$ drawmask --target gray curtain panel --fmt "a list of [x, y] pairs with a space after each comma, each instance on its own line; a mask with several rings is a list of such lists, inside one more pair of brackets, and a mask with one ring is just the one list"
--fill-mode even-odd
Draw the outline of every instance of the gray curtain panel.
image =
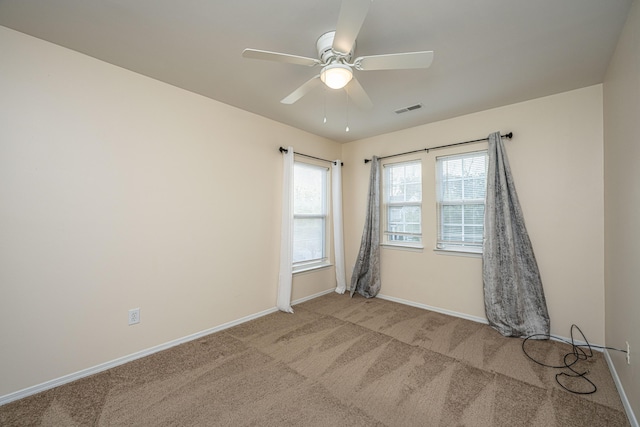
[[373, 156], [371, 163], [370, 181], [368, 199], [368, 208], [359, 252], [355, 263], [350, 285], [350, 293], [352, 297], [356, 292], [367, 298], [375, 297], [380, 290], [381, 286], [379, 258], [380, 220], [379, 221], [380, 207], [380, 163], [377, 157]]
[[499, 131], [489, 136], [487, 187], [484, 227], [483, 262], [483, 273], [485, 308], [486, 315], [490, 325], [505, 336], [524, 337], [536, 334], [548, 335], [550, 331], [550, 322], [541, 279], [532, 246], [527, 231], [503, 143]]

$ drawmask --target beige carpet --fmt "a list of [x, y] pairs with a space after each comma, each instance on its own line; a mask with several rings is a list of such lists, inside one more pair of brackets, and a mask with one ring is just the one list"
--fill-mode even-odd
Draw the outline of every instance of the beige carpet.
[[[0, 407], [0, 426], [36, 425], [57, 426], [95, 425], [166, 426], [506, 426], [624, 426], [629, 425], [602, 353], [581, 364], [580, 369], [590, 369], [589, 377], [598, 387], [596, 394], [581, 396], [565, 392], [555, 381], [555, 371], [535, 364], [522, 353], [520, 339], [504, 338], [488, 326], [379, 299], [352, 298], [332, 293], [295, 306], [295, 314], [275, 313], [69, 384]], [[559, 364], [569, 347], [559, 342], [538, 341], [527, 343], [536, 358], [550, 364]]]

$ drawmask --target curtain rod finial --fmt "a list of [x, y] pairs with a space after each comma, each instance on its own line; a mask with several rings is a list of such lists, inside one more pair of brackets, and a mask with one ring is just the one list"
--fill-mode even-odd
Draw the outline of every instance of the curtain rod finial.
[[507, 139], [512, 139], [513, 136], [513, 132], [510, 132], [504, 135]]
[[288, 149], [284, 148], [281, 146], [280, 148], [279, 146], [279, 151], [282, 153], [288, 153]]
[[372, 160], [368, 159], [365, 159], [364, 162], [366, 164], [370, 162]]

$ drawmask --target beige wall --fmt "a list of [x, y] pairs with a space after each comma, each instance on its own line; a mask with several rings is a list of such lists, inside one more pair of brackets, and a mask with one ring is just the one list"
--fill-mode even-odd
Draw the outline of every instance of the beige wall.
[[[344, 179], [345, 235], [348, 273], [357, 253], [363, 227], [369, 169], [362, 161], [374, 155], [382, 156], [484, 137], [493, 131], [514, 132], [515, 139], [505, 142], [525, 219], [541, 272], [554, 335], [569, 336], [571, 323], [578, 324], [592, 343], [604, 343], [603, 200], [603, 154], [602, 85], [586, 88], [474, 114], [346, 144], [342, 150], [345, 162]], [[381, 248], [382, 294], [467, 315], [484, 318], [481, 270], [481, 259], [437, 254], [433, 251], [436, 237], [435, 180], [435, 156], [487, 148], [486, 142], [389, 159], [393, 161], [421, 158], [423, 163], [423, 236], [425, 249], [420, 252]]]
[[636, 416], [640, 413], [640, 311], [637, 306], [640, 301], [640, 226], [638, 222], [640, 215], [640, 186], [638, 176], [640, 157], [640, 3], [636, 0], [633, 4], [607, 72], [604, 85], [605, 225], [605, 284], [606, 306], [606, 341], [608, 346], [625, 348], [625, 342], [629, 341], [631, 352], [631, 365], [627, 364], [623, 353], [610, 351], [611, 357]]
[[[299, 151], [330, 159], [339, 158], [340, 145], [16, 32], [0, 26], [0, 379], [0, 396], [275, 307], [278, 274], [282, 161], [277, 147], [291, 145]], [[301, 298], [336, 286], [332, 268], [294, 278], [294, 298]], [[142, 323], [129, 327], [126, 322], [128, 309], [140, 306]]]
[[[638, 240], [633, 227], [639, 204], [627, 171], [636, 169], [638, 124], [638, 5], [636, 1], [604, 85], [606, 193], [603, 182], [603, 86], [599, 85], [350, 143], [343, 146], [7, 29], [0, 26], [0, 304], [0, 396], [274, 307], [278, 266], [281, 159], [276, 147], [293, 145], [297, 150], [330, 159], [343, 158], [346, 268], [349, 277], [361, 237], [369, 168], [362, 159], [482, 137], [496, 130], [515, 132], [515, 138], [506, 144], [525, 217], [543, 279], [554, 334], [568, 336], [570, 324], [577, 323], [593, 343], [605, 342], [605, 228], [606, 232], [606, 343], [613, 346], [639, 345], [638, 316], [631, 303], [640, 300], [634, 278]], [[424, 168], [424, 251], [415, 252], [382, 248], [383, 294], [472, 316], [484, 317], [480, 258], [438, 255], [432, 250], [435, 239], [434, 164], [436, 156], [486, 147], [481, 144], [394, 159], [422, 158]], [[335, 284], [333, 268], [294, 277], [293, 300], [330, 289]], [[611, 354], [631, 400], [639, 402], [637, 361], [628, 367], [620, 354]], [[141, 306], [142, 324], [126, 326], [127, 309]]]

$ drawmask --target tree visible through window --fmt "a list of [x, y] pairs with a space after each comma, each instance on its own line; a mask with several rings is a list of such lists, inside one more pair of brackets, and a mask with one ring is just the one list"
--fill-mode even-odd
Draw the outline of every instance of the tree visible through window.
[[410, 246], [420, 246], [422, 241], [422, 230], [421, 226], [422, 210], [422, 194], [421, 161], [415, 161], [384, 165], [384, 191], [383, 214], [384, 222], [383, 243]]
[[323, 264], [327, 262], [326, 239], [327, 209], [327, 178], [328, 168], [297, 162], [294, 165], [294, 192], [293, 259], [294, 270]]
[[442, 157], [436, 159], [437, 179], [438, 238], [437, 249], [449, 249], [472, 252], [482, 252], [487, 166], [488, 162], [486, 151]]

